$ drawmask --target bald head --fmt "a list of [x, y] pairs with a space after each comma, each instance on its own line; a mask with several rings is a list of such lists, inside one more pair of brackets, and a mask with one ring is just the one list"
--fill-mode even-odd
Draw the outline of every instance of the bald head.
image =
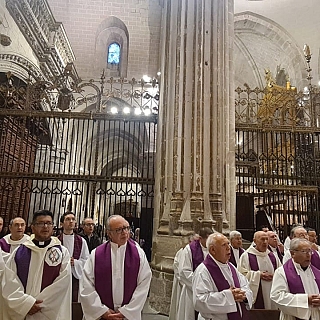
[[253, 239], [256, 245], [256, 249], [261, 252], [265, 252], [267, 250], [268, 246], [268, 236], [267, 232], [261, 231], [257, 231], [254, 235], [254, 239]]
[[231, 254], [230, 247], [230, 243], [227, 237], [219, 233], [214, 233], [210, 235], [209, 236], [207, 240], [207, 248], [209, 249], [209, 253], [218, 261], [222, 263], [226, 263], [229, 259]]

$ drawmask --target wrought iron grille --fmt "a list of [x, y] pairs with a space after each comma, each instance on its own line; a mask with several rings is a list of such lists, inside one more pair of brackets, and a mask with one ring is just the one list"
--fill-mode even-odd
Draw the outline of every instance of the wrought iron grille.
[[35, 210], [48, 209], [55, 213], [55, 224], [59, 226], [59, 216], [69, 209], [75, 212], [79, 223], [86, 216], [95, 217], [100, 224], [111, 214], [122, 214], [136, 227], [140, 227], [140, 217], [145, 216], [146, 225], [141, 226], [141, 237], [149, 238], [151, 247], [154, 181], [154, 161], [158, 103], [157, 83], [153, 80], [149, 84], [141, 81], [118, 79], [101, 79], [99, 88], [93, 81], [84, 84], [68, 73], [54, 83], [40, 80], [34, 82], [26, 83], [10, 74], [0, 75], [0, 156], [0, 209], [6, 223], [14, 216], [23, 216], [27, 221]]
[[236, 161], [237, 195], [250, 195], [254, 200], [255, 209], [264, 209], [272, 220], [275, 228], [279, 230], [281, 237], [285, 237], [292, 225], [299, 223], [320, 230], [319, 209], [320, 163], [320, 129], [319, 125], [320, 111], [319, 105], [320, 97], [319, 91], [311, 86], [300, 93], [288, 83], [286, 88], [279, 86], [271, 81], [264, 90], [257, 88], [252, 89], [247, 86], [236, 89]]

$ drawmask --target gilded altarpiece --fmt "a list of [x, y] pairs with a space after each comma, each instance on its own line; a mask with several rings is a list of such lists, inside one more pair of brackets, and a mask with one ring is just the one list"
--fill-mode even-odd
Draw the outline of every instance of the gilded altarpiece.
[[266, 71], [266, 85], [264, 89], [244, 87], [236, 89], [236, 158], [237, 196], [251, 196], [256, 211], [263, 210], [275, 229], [279, 231], [281, 238], [285, 237], [292, 225], [298, 223], [319, 229], [319, 205], [318, 192], [320, 183], [319, 166], [320, 155], [319, 132], [319, 93], [317, 89], [311, 86], [300, 92], [287, 81], [286, 85], [279, 85], [272, 77], [270, 71]]

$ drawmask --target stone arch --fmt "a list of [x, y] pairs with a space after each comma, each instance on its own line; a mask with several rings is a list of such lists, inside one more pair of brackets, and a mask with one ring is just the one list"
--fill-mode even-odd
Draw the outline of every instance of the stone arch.
[[10, 54], [0, 54], [0, 71], [5, 73], [10, 71], [13, 75], [19, 78], [24, 81], [28, 81], [29, 77], [34, 80], [38, 79], [45, 80], [39, 67], [37, 66], [29, 60], [22, 56], [15, 54]]
[[[125, 24], [121, 20], [114, 16], [110, 16], [103, 21], [99, 26], [96, 33], [95, 46], [95, 58], [97, 71], [104, 69], [106, 70], [106, 76], [125, 77], [127, 76], [128, 60], [129, 36], [128, 30]], [[118, 69], [107, 69], [107, 60], [108, 48], [110, 44], [115, 42], [118, 43], [121, 49], [120, 64]]]
[[265, 85], [264, 74], [264, 69], [269, 68], [274, 76], [278, 66], [284, 68], [288, 74], [292, 85], [296, 86], [300, 89], [307, 84], [305, 68], [306, 64], [302, 48], [299, 48], [295, 40], [285, 29], [275, 22], [263, 16], [250, 12], [242, 12], [234, 16], [235, 28], [235, 84], [242, 86], [244, 82], [248, 82], [250, 87], [261, 87]]

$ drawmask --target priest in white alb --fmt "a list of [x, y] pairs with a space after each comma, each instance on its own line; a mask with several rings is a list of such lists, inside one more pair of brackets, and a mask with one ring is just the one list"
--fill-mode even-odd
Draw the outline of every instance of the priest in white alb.
[[[34, 237], [28, 240], [18, 247], [11, 255], [7, 263], [8, 271], [5, 271], [2, 288], [5, 305], [4, 310], [4, 319], [9, 320], [64, 320], [72, 318], [71, 311], [71, 278], [70, 257], [66, 248], [62, 246], [59, 240], [55, 237], [51, 237], [53, 230], [53, 215], [50, 211], [44, 210], [35, 212], [31, 226]], [[19, 288], [14, 288], [12, 280], [14, 280], [13, 274], [15, 274], [19, 281]]]
[[[12, 253], [19, 245], [23, 243], [30, 238], [27, 234], [23, 233], [25, 232], [26, 224], [24, 219], [20, 217], [16, 217], [10, 221], [9, 226], [10, 234], [6, 235], [2, 238], [0, 240], [0, 247], [2, 251], [8, 253]], [[6, 257], [5, 260], [6, 262]]]
[[110, 240], [92, 251], [85, 265], [82, 276], [80, 280], [80, 286], [79, 290], [82, 309], [86, 320], [107, 319], [116, 319], [141, 320], [141, 313], [148, 294], [151, 278], [151, 271], [146, 257], [144, 252], [140, 247], [138, 243], [130, 239], [130, 224], [121, 216], [117, 215], [113, 215], [108, 218], [106, 223], [107, 233]]
[[247, 279], [241, 274], [237, 270], [232, 264], [228, 262], [231, 252], [229, 240], [223, 235], [219, 233], [214, 233], [209, 236], [207, 240], [207, 246], [209, 253], [204, 261], [199, 265], [194, 274], [193, 279], [193, 302], [195, 308], [205, 320], [236, 320], [247, 319], [248, 313], [247, 309], [251, 308], [252, 304], [252, 292], [249, 287]]
[[250, 287], [253, 293], [254, 301], [254, 309], [276, 309], [270, 298], [270, 293], [274, 271], [280, 266], [282, 265], [278, 257], [272, 252], [268, 250], [268, 237], [267, 232], [261, 231], [257, 231], [254, 236], [255, 247], [249, 247], [241, 256], [237, 267], [240, 273], [242, 273], [248, 279]]
[[244, 252], [245, 251], [242, 247], [242, 234], [238, 231], [234, 230], [232, 231], [231, 231], [229, 235], [231, 252], [231, 256], [229, 260], [229, 262], [233, 264], [236, 268], [241, 256]]
[[76, 222], [75, 216], [73, 212], [65, 212], [60, 218], [60, 224], [62, 228], [62, 234], [59, 235], [58, 238], [61, 242], [63, 246], [67, 248], [70, 256], [70, 260], [72, 275], [72, 302], [78, 302], [79, 298], [79, 279], [81, 278], [84, 266], [85, 263], [89, 256], [89, 250], [86, 242], [84, 238], [74, 233], [75, 226]]
[[199, 239], [195, 239], [189, 244], [185, 247], [180, 255], [178, 269], [179, 276], [182, 287], [180, 297], [178, 304], [176, 320], [197, 320], [198, 316], [197, 312], [194, 309], [192, 302], [192, 281], [194, 272], [200, 263], [202, 263], [208, 253], [206, 246], [206, 242], [209, 235], [213, 233], [213, 229], [206, 227], [199, 229]]
[[290, 243], [290, 250], [292, 257], [283, 266], [276, 270], [273, 280], [270, 296], [276, 305], [280, 310], [280, 320], [295, 320], [299, 319], [310, 320], [320, 320], [320, 271], [311, 264], [311, 256], [313, 253], [310, 242], [306, 239], [300, 238], [293, 238]]

